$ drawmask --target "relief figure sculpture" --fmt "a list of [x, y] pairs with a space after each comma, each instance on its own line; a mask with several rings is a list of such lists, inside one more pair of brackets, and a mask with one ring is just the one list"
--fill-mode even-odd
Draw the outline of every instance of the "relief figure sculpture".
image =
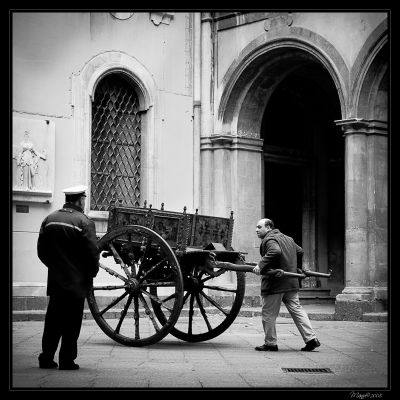
[[36, 151], [32, 142], [29, 137], [29, 132], [25, 130], [24, 139], [20, 144], [20, 151], [16, 157], [17, 165], [17, 172], [18, 186], [24, 187], [29, 190], [36, 190], [36, 186], [35, 177], [38, 173], [39, 161], [40, 159], [45, 160], [47, 159], [45, 152], [43, 154]]

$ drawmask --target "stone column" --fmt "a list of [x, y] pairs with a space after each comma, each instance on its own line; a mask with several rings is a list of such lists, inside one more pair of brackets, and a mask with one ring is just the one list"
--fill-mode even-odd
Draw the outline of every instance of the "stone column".
[[336, 297], [336, 318], [345, 320], [361, 320], [364, 313], [383, 310], [385, 306], [385, 295], [387, 288], [387, 235], [387, 142], [385, 124], [355, 118], [347, 120], [335, 121], [343, 129], [345, 138], [345, 284], [343, 292]]
[[214, 211], [213, 196], [213, 153], [210, 149], [212, 148], [210, 137], [213, 133], [213, 129], [211, 103], [212, 62], [212, 18], [210, 12], [205, 12], [201, 14], [201, 22], [200, 35], [201, 41], [199, 50], [201, 55], [200, 68], [200, 96], [201, 100], [200, 119], [199, 123], [200, 127], [200, 170], [199, 174], [200, 184], [200, 190], [199, 197], [200, 201], [199, 210], [199, 214], [213, 215]]
[[193, 13], [193, 30], [194, 34], [193, 69], [193, 210], [200, 207], [200, 147], [201, 125], [201, 13]]
[[213, 134], [212, 105], [211, 93], [213, 88], [213, 52], [212, 29], [212, 19], [209, 12], [202, 13], [201, 26], [201, 100], [202, 104], [201, 111], [201, 136], [209, 136]]

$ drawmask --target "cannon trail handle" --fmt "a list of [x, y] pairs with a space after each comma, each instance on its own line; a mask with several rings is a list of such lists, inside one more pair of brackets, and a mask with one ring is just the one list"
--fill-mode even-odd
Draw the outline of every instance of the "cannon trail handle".
[[[215, 266], [221, 268], [228, 270], [244, 272], [253, 272], [253, 268], [258, 264], [254, 263], [247, 262], [244, 264], [235, 264], [227, 262], [223, 262], [215, 261]], [[329, 274], [312, 271], [307, 270], [303, 270], [302, 274], [298, 273], [288, 272], [284, 271], [283, 276], [300, 278], [301, 279], [312, 276], [319, 277], [330, 278], [331, 274], [331, 269]], [[276, 271], [271, 271], [266, 274], [270, 275], [274, 275]]]
[[329, 270], [329, 273], [324, 273], [313, 271], [307, 270], [303, 270], [303, 273], [308, 277], [317, 277], [330, 278], [332, 273], [332, 270]]
[[215, 266], [222, 269], [234, 271], [245, 272], [253, 272], [253, 268], [255, 267], [249, 265], [235, 264], [227, 262], [225, 262], [215, 261]]
[[[258, 264], [252, 263], [246, 263], [245, 265], [239, 264], [235, 264], [227, 262], [220, 262], [216, 261], [215, 263], [216, 267], [222, 268], [228, 270], [244, 272], [253, 272], [253, 268]], [[301, 278], [301, 279], [306, 277], [306, 275], [296, 273], [288, 272], [284, 272], [283, 275], [284, 276], [292, 277]], [[276, 271], [271, 271], [266, 274], [270, 275], [274, 275]]]

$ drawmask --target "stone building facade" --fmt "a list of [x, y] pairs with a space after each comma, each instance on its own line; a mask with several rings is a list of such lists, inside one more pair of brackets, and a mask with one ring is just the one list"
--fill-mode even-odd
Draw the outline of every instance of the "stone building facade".
[[[94, 219], [99, 235], [107, 230], [107, 195], [104, 173], [115, 174], [121, 183], [121, 197], [140, 206], [145, 201], [158, 209], [163, 201], [167, 210], [181, 211], [185, 205], [190, 212], [226, 217], [233, 211], [235, 220], [233, 247], [247, 253], [247, 261], [257, 261], [259, 242], [255, 234], [255, 224], [262, 216], [272, 218], [279, 229], [295, 238], [304, 248], [306, 266], [322, 272], [333, 271], [332, 279], [309, 281], [309, 287], [327, 289], [335, 298], [337, 319], [360, 319], [364, 312], [386, 310], [388, 297], [388, 156], [389, 12], [270, 12], [259, 12], [70, 12], [15, 12], [12, 16], [12, 145], [13, 296], [44, 296], [47, 272], [36, 256], [36, 240], [42, 218], [63, 204], [62, 188], [80, 183], [86, 184], [91, 191], [86, 213]], [[106, 157], [112, 143], [99, 140], [110, 132], [96, 132], [97, 123], [105, 119], [106, 95], [117, 99], [107, 117], [129, 113], [115, 129], [122, 139], [116, 161]], [[246, 294], [259, 294], [259, 278], [248, 273]], [[135, 132], [133, 141], [125, 144], [125, 129]], [[124, 156], [124, 145], [134, 148], [134, 156]]]

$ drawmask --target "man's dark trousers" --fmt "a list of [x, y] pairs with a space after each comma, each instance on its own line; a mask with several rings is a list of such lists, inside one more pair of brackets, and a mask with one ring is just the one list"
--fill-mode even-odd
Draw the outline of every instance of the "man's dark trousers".
[[77, 341], [79, 336], [82, 323], [84, 304], [84, 298], [80, 298], [68, 296], [58, 296], [50, 295], [45, 320], [44, 330], [42, 338], [42, 351], [41, 358], [48, 360], [53, 360], [61, 337], [61, 344], [59, 354], [59, 361], [61, 364], [69, 363], [77, 358]]

